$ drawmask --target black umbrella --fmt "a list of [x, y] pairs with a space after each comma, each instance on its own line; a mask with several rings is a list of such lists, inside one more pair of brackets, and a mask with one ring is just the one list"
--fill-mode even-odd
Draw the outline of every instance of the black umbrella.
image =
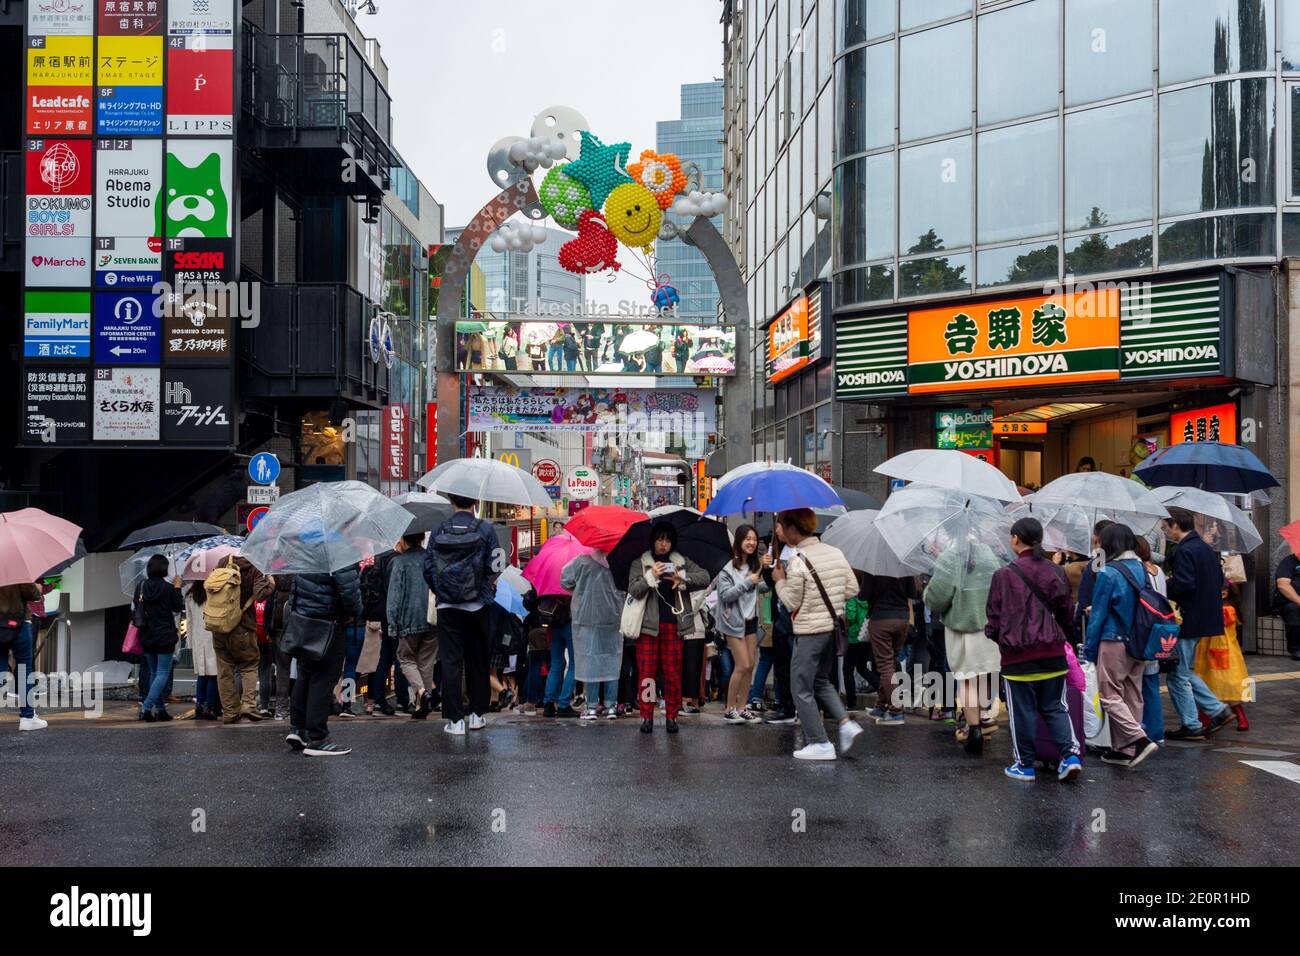
[[677, 551], [715, 576], [732, 556], [730, 535], [725, 524], [702, 516], [688, 509], [682, 509], [658, 517], [639, 522], [631, 526], [619, 542], [609, 553], [608, 560], [611, 573], [620, 589], [626, 587], [634, 563], [639, 561], [642, 554], [651, 549], [651, 529], [656, 523], [667, 522], [677, 530]]
[[40, 575], [41, 578], [52, 577], [58, 576], [62, 574], [75, 563], [87, 555], [88, 552], [83, 540], [79, 537], [75, 544], [75, 550], [73, 556], [61, 562]]
[[411, 492], [396, 496], [393, 500], [412, 514], [413, 518], [405, 533], [410, 534], [431, 532], [447, 520], [454, 512], [454, 506], [446, 499], [439, 495], [425, 492]]
[[226, 530], [217, 525], [199, 522], [181, 521], [166, 521], [133, 531], [120, 545], [121, 550], [136, 549], [156, 545], [181, 542], [194, 543], [209, 537], [226, 534]]

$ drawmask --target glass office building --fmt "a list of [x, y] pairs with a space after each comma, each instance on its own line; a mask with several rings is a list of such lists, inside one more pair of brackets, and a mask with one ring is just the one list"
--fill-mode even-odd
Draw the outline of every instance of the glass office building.
[[[559, 249], [574, 236], [559, 229], [548, 228], [546, 241], [527, 252], [508, 250], [499, 254], [485, 245], [475, 258], [475, 264], [481, 268], [486, 279], [486, 308], [499, 318], [514, 317], [514, 313], [533, 312], [535, 318], [545, 318], [547, 306], [582, 306], [586, 297], [586, 276], [566, 271], [559, 263]], [[463, 228], [448, 230], [448, 243], [452, 244], [459, 238]]]

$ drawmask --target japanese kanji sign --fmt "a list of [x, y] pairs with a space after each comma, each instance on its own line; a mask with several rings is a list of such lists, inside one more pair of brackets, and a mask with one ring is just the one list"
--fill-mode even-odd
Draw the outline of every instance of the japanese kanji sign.
[[156, 368], [115, 368], [94, 369], [93, 414], [93, 441], [158, 441], [160, 436], [160, 370]]
[[1228, 403], [1217, 406], [1170, 414], [1170, 444], [1210, 441], [1232, 444], [1237, 443], [1237, 411], [1234, 404]]
[[1025, 298], [913, 311], [909, 316], [908, 353], [909, 393], [973, 390], [989, 385], [1043, 384], [1116, 380], [1118, 376], [1119, 336], [1119, 307], [1117, 291], [1105, 290], [1054, 296]]

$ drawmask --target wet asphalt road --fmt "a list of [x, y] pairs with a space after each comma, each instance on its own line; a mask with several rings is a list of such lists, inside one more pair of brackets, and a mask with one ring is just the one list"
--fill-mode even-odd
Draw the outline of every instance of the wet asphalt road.
[[[1270, 691], [1270, 704], [1257, 705], [1251, 734], [1224, 732], [1207, 744], [1172, 745], [1133, 772], [1089, 760], [1081, 783], [1067, 787], [1046, 776], [1029, 786], [1002, 777], [1010, 745], [1003, 727], [980, 760], [959, 753], [947, 728], [918, 719], [901, 728], [867, 727], [868, 743], [860, 759], [821, 763], [794, 762], [795, 727], [727, 726], [714, 717], [683, 717], [681, 735], [640, 735], [634, 719], [608, 723], [492, 715], [487, 730], [456, 739], [441, 732], [441, 721], [361, 718], [333, 727], [335, 739], [355, 747], [350, 757], [323, 759], [291, 754], [281, 741], [286, 724], [93, 724], [70, 719], [40, 733], [17, 734], [8, 719], [0, 727], [0, 865], [211, 865], [826, 864], [1293, 865], [1297, 860], [1296, 814], [1300, 807], [1300, 784], [1241, 762], [1268, 759], [1300, 765], [1300, 680]], [[207, 832], [193, 832], [196, 809], [203, 811]], [[1274, 751], [1272, 755], [1234, 753], [1229, 746]]]

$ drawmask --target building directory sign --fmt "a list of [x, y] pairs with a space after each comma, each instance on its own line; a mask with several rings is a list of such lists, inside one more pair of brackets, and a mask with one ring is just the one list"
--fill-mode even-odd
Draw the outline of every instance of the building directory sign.
[[234, 43], [238, 9], [234, 0], [29, 0], [28, 7], [23, 102], [25, 193], [23, 233], [23, 443], [70, 446], [109, 443], [232, 446], [236, 435], [233, 368], [238, 311], [227, 304], [208, 309], [212, 295], [199, 293], [199, 307], [189, 308], [157, 293], [159, 282], [226, 283], [234, 280], [234, 78], [239, 53]]

